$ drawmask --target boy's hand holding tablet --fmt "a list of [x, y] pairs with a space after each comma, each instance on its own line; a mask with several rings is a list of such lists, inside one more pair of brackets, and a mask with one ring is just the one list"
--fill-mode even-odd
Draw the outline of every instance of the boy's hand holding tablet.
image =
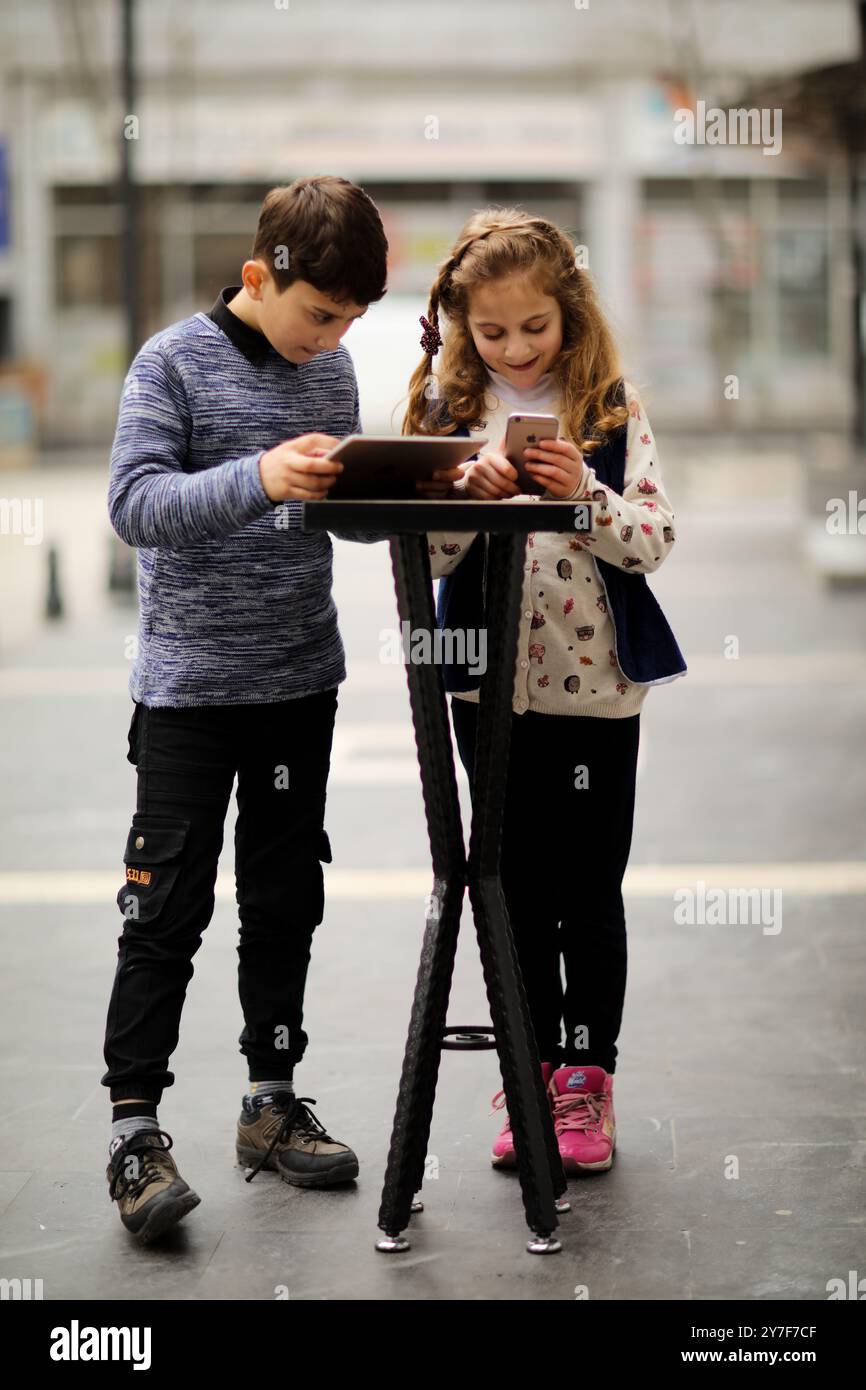
[[278, 502], [290, 499], [309, 501], [322, 500], [343, 470], [343, 464], [326, 456], [340, 442], [334, 437], [319, 433], [310, 433], [282, 443], [263, 454], [259, 461], [259, 471], [264, 489], [271, 501]]
[[417, 480], [416, 485], [417, 492], [422, 496], [432, 500], [436, 500], [451, 497], [454, 486], [464, 477], [464, 466], [457, 466], [449, 469], [435, 470], [429, 480]]

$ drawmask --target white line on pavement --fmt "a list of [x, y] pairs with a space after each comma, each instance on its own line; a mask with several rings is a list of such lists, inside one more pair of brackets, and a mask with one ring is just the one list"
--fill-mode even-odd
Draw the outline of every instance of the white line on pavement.
[[[828, 862], [799, 862], [793, 863], [778, 862], [633, 865], [627, 870], [623, 889], [626, 896], [664, 898], [701, 881], [709, 888], [733, 889], [771, 887], [794, 896], [845, 896], [866, 894], [866, 861]], [[123, 883], [122, 871], [61, 870], [57, 871], [0, 871], [0, 906], [100, 904], [112, 901]], [[325, 866], [326, 893], [330, 899], [423, 899], [429, 893], [432, 880], [431, 869], [341, 868]], [[223, 873], [217, 879], [216, 895], [219, 901], [234, 901], [235, 893], [234, 875]]]

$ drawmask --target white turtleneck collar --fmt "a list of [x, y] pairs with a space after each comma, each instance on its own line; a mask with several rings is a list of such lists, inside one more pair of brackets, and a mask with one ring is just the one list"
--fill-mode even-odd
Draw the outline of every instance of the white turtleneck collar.
[[552, 372], [548, 371], [542, 375], [534, 385], [528, 388], [520, 388], [500, 373], [488, 367], [487, 369], [492, 389], [502, 402], [516, 406], [521, 410], [529, 412], [533, 406], [549, 402], [558, 393]]

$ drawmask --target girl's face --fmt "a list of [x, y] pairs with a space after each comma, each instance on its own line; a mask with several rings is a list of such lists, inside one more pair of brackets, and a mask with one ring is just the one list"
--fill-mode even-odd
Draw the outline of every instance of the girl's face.
[[562, 346], [562, 311], [557, 300], [539, 289], [527, 275], [513, 275], [478, 286], [469, 292], [467, 322], [475, 346], [486, 365], [504, 376], [518, 388], [530, 388], [551, 367]]

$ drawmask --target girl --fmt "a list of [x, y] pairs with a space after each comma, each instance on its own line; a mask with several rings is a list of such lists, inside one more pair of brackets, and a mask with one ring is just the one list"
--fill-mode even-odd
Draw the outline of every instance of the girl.
[[[528, 472], [546, 488], [543, 497], [589, 502], [592, 525], [589, 533], [529, 533], [514, 680], [512, 731], [502, 841], [502, 882], [565, 1171], [609, 1170], [616, 1144], [613, 1086], [626, 980], [626, 934], [621, 885], [631, 846], [640, 710], [649, 687], [684, 675], [686, 662], [644, 576], [661, 565], [675, 539], [673, 510], [664, 490], [655, 443], [637, 390], [621, 376], [614, 345], [587, 272], [577, 267], [570, 238], [549, 222], [514, 209], [491, 208], [471, 217], [433, 283], [422, 343], [426, 355], [412, 377], [404, 433], [483, 435], [488, 440], [454, 486], [454, 495], [505, 501], [519, 496], [516, 471], [503, 455], [505, 427], [510, 412], [554, 414], [560, 421], [559, 439], [524, 451]], [[441, 577], [436, 621], [451, 630], [483, 625], [484, 536], [442, 533], [428, 536], [433, 577]], [[458, 750], [472, 782], [480, 678], [455, 665], [445, 669]], [[494, 1166], [514, 1166], [515, 1154], [508, 1117], [491, 1153]], [[447, 321], [444, 343], [439, 328], [440, 310]]]

